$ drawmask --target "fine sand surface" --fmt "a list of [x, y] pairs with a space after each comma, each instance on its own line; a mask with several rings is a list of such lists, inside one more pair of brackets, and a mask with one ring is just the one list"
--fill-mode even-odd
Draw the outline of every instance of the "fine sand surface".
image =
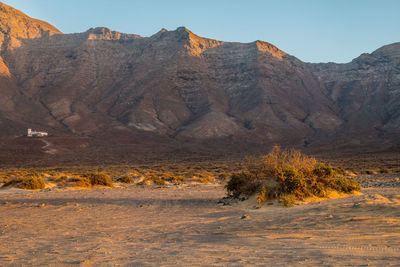
[[110, 189], [98, 188], [88, 190], [46, 189], [40, 192], [29, 192], [17, 190], [0, 191], [0, 266], [19, 265], [33, 266], [44, 265], [59, 266], [81, 264], [97, 266], [111, 265], [156, 266], [217, 266], [314, 265], [337, 266], [359, 265], [398, 266], [400, 262], [400, 187], [371, 187], [363, 190], [361, 195], [323, 201], [286, 208], [277, 204], [265, 205], [258, 209], [249, 201], [228, 205], [217, 204], [219, 200], [226, 195], [223, 185], [198, 185], [172, 186], [168, 188], [131, 186]]

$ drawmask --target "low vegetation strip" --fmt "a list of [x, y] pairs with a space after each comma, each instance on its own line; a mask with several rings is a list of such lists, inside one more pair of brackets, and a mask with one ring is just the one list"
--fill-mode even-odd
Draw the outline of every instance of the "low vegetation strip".
[[45, 188], [45, 184], [44, 180], [41, 175], [34, 171], [33, 171], [22, 177], [18, 177], [7, 182], [2, 186], [4, 187], [11, 186], [15, 186], [22, 189], [35, 190], [39, 189], [43, 189]]
[[296, 200], [302, 200], [309, 197], [327, 197], [330, 192], [334, 191], [342, 193], [350, 194], [360, 190], [360, 185], [352, 178], [346, 177], [346, 172], [342, 169], [333, 167], [320, 162], [314, 158], [307, 156], [296, 150], [283, 150], [278, 147], [274, 147], [270, 153], [257, 159], [247, 159], [244, 165], [243, 171], [232, 174], [226, 186], [228, 193], [235, 197], [249, 197], [253, 195], [257, 195], [257, 202], [264, 202], [271, 199], [279, 199], [283, 205], [290, 206], [295, 204]]
[[[24, 184], [29, 176], [41, 177], [48, 188], [70, 188], [89, 189], [97, 186], [116, 187], [133, 185], [144, 186], [169, 186], [185, 184], [213, 184], [224, 183], [226, 179], [234, 171], [238, 171], [238, 166], [229, 165], [224, 162], [219, 164], [207, 162], [203, 163], [192, 164], [184, 163], [161, 165], [160, 164], [131, 166], [132, 165], [114, 166], [92, 166], [88, 167], [76, 166], [64, 168], [58, 167], [52, 167], [34, 170], [30, 169], [6, 169], [0, 170], [0, 185], [28, 189]], [[42, 185], [37, 189], [44, 189]]]

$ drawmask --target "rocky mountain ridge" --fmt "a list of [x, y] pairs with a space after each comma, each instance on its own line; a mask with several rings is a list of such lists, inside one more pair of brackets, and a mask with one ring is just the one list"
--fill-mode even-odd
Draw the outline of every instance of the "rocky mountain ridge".
[[306, 145], [321, 144], [341, 139], [361, 145], [378, 140], [390, 144], [395, 143], [399, 136], [400, 116], [400, 43], [384, 46], [371, 54], [364, 54], [347, 64], [315, 64], [305, 63], [266, 42], [238, 43], [225, 42], [200, 37], [183, 27], [170, 32], [164, 29], [149, 37], [120, 33], [102, 27], [91, 29], [83, 33], [63, 34], [54, 27], [44, 22], [30, 18], [17, 10], [0, 3], [0, 125], [2, 136], [17, 135], [29, 127], [46, 130], [55, 135], [88, 138], [99, 138], [104, 142], [130, 144], [170, 142], [174, 144], [196, 140], [227, 140], [245, 143], [295, 145]]
[[396, 137], [400, 132], [400, 49], [400, 43], [395, 43], [378, 49], [370, 54], [363, 54], [349, 63], [345, 64], [336, 64], [332, 63], [322, 64], [307, 64], [319, 80], [322, 80], [330, 98], [338, 104], [339, 108], [339, 116], [345, 121], [345, 126], [342, 130], [344, 134], [353, 132], [364, 135], [369, 134], [371, 139], [377, 137]]

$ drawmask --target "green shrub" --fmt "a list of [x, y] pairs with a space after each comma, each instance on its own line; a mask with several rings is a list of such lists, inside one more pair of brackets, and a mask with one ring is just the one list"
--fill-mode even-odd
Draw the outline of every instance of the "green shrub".
[[282, 171], [277, 171], [277, 180], [279, 187], [280, 194], [281, 193], [293, 194], [299, 198], [303, 198], [309, 196], [310, 194], [306, 180], [303, 173], [294, 167], [292, 166], [288, 166]]
[[338, 173], [337, 169], [333, 168], [330, 164], [326, 165], [322, 163], [321, 163], [317, 165], [313, 171], [314, 174], [319, 177], [330, 177], [334, 176]]
[[232, 194], [233, 196], [238, 197], [242, 194], [246, 196], [249, 196], [256, 192], [259, 187], [262, 185], [258, 183], [253, 175], [247, 172], [241, 172], [237, 173], [233, 173], [230, 178], [226, 186], [225, 186], [229, 194]]
[[24, 189], [34, 190], [39, 189], [44, 189], [45, 187], [45, 183], [42, 177], [30, 176], [26, 177], [19, 177], [12, 180], [4, 184], [3, 187], [8, 186], [13, 186], [13, 185], [19, 188]]
[[247, 197], [256, 194], [264, 202], [270, 198], [285, 198], [290, 205], [290, 198], [302, 199], [313, 196], [322, 197], [326, 197], [329, 191], [334, 190], [345, 193], [351, 193], [360, 190], [360, 185], [353, 179], [349, 179], [343, 175], [347, 173], [342, 169], [332, 167], [331, 165], [322, 163], [295, 150], [282, 150], [278, 147], [274, 147], [270, 153], [257, 159], [247, 159], [244, 165], [245, 169], [241, 172], [232, 174], [227, 183], [226, 188], [229, 194], [238, 197], [242, 195]]
[[128, 184], [132, 184], [134, 181], [134, 179], [130, 176], [122, 176], [118, 178], [117, 181], [123, 183]]
[[356, 182], [354, 178], [350, 179], [347, 179], [347, 178], [343, 176], [340, 176], [335, 179], [334, 188], [335, 189], [340, 192], [347, 193], [352, 193], [355, 191], [359, 191], [361, 188], [360, 184]]
[[91, 184], [94, 185], [99, 185], [104, 186], [113, 187], [113, 183], [110, 176], [107, 175], [103, 173], [90, 173], [83, 176], [89, 179]]
[[311, 188], [311, 195], [313, 195], [319, 197], [325, 197], [329, 194], [328, 193], [329, 188], [324, 183], [320, 182], [316, 182]]

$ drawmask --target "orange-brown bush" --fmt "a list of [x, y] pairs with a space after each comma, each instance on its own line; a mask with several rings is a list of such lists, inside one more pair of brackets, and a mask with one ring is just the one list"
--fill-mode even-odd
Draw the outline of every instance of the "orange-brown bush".
[[326, 196], [327, 192], [331, 190], [347, 193], [360, 190], [360, 186], [353, 178], [351, 180], [344, 176], [344, 171], [340, 169], [318, 162], [315, 158], [309, 157], [296, 150], [282, 150], [278, 147], [274, 147], [270, 153], [257, 159], [247, 159], [245, 163], [245, 168], [243, 172], [232, 174], [226, 186], [228, 193], [237, 196], [250, 196], [260, 192], [258, 199], [263, 200], [276, 198], [280, 198], [291, 195], [298, 199], [302, 199], [306, 197], [315, 196], [321, 197]]
[[157, 175], [153, 174], [149, 174], [145, 176], [141, 182], [137, 183], [137, 185], [149, 185], [153, 184], [158, 185], [164, 185], [167, 183], [162, 178]]
[[88, 178], [84, 177], [75, 176], [77, 177], [68, 178], [68, 182], [71, 182], [73, 187], [89, 188], [92, 185], [90, 180]]
[[91, 184], [94, 185], [99, 185], [104, 186], [113, 187], [114, 185], [112, 181], [110, 176], [106, 174], [102, 173], [88, 173], [83, 176], [89, 179]]
[[125, 175], [120, 177], [116, 180], [119, 182], [127, 184], [132, 184], [134, 181], [134, 179], [130, 176]]
[[33, 190], [39, 189], [43, 189], [45, 188], [45, 184], [43, 178], [40, 176], [28, 176], [26, 177], [19, 177], [12, 180], [4, 184], [3, 187], [10, 186], [14, 185], [19, 188]]

